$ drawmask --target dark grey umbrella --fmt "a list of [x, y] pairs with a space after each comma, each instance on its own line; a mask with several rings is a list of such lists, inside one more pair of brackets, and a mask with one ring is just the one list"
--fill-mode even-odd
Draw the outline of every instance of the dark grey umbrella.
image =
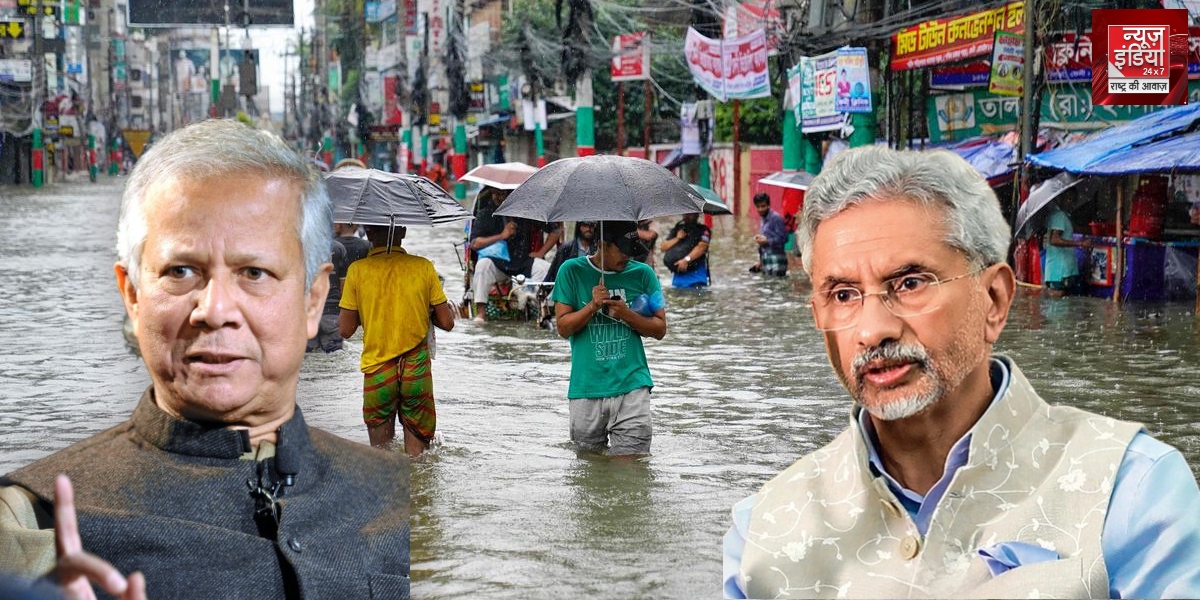
[[705, 200], [691, 187], [669, 171], [653, 162], [638, 158], [594, 155], [586, 157], [560, 159], [539, 170], [512, 192], [494, 214], [499, 216], [518, 217], [546, 222], [590, 220], [637, 221], [661, 216], [700, 213]]
[[384, 226], [395, 225], [407, 226], [418, 225], [427, 226], [461, 221], [473, 218], [457, 201], [436, 184], [420, 176], [391, 173], [373, 169], [340, 169], [326, 174], [325, 180], [334, 208], [334, 222]]

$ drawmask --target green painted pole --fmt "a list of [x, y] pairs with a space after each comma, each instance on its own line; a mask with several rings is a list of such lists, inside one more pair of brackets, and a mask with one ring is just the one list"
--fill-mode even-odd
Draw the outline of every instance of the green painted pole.
[[455, 127], [454, 138], [455, 157], [453, 158], [454, 166], [455, 187], [454, 194], [456, 199], [463, 200], [467, 197], [467, 188], [466, 183], [459, 180], [466, 172], [468, 148], [467, 135], [465, 125], [461, 119], [456, 119], [457, 122]]
[[546, 163], [544, 149], [543, 133], [539, 121], [535, 118], [535, 127], [534, 131], [535, 137], [535, 146], [537, 161], [537, 167], [544, 167]]
[[577, 82], [576, 93], [577, 156], [582, 157], [595, 155], [594, 97], [592, 86], [592, 72], [589, 70], [584, 73]]
[[800, 132], [796, 125], [794, 111], [788, 108], [783, 111], [782, 138], [782, 170], [802, 170], [804, 151], [801, 145]]
[[423, 174], [433, 165], [431, 165], [429, 149], [430, 136], [428, 132], [428, 128], [427, 127], [422, 130], [421, 140], [422, 158], [422, 166]]
[[804, 159], [804, 170], [813, 175], [819, 174], [823, 165], [823, 159], [820, 151], [821, 146], [819, 142], [815, 142], [808, 136], [802, 136], [800, 142], [803, 149]]
[[117, 138], [114, 136], [110, 144], [110, 157], [108, 171], [108, 176], [115, 176], [119, 174], [121, 163], [120, 148], [120, 144]]
[[397, 170], [398, 173], [406, 174], [410, 172], [411, 155], [412, 133], [410, 129], [404, 129], [401, 134], [401, 144], [398, 169]]
[[34, 188], [41, 188], [44, 184], [44, 150], [42, 129], [38, 128], [34, 128], [32, 134], [32, 165], [31, 182]]
[[96, 181], [98, 173], [98, 169], [96, 157], [96, 140], [94, 135], [90, 134], [88, 136], [88, 166], [89, 178], [92, 182]]
[[698, 185], [707, 188], [712, 189], [710, 163], [710, 156], [706, 153], [700, 157], [699, 172], [699, 180]]

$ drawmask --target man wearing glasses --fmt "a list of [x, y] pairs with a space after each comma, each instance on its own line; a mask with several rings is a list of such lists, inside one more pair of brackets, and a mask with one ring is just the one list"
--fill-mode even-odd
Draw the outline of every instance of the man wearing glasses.
[[733, 508], [734, 524], [724, 539], [724, 590], [727, 597], [1159, 597], [1200, 597], [1200, 491], [1181, 453], [1142, 432], [1141, 426], [1066, 407], [1052, 407], [1039, 397], [1012, 359], [990, 353], [1004, 327], [1015, 287], [1013, 272], [1005, 262], [1011, 232], [987, 183], [963, 159], [944, 151], [915, 153], [870, 146], [841, 153], [814, 181], [807, 194], [799, 231], [804, 266], [813, 281], [811, 312], [837, 376], [854, 400], [849, 427], [826, 447], [801, 459]]

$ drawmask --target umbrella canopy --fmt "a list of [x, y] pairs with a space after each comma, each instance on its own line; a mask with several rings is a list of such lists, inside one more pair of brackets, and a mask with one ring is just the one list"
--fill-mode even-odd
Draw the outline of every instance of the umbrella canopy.
[[792, 189], [807, 190], [812, 181], [814, 176], [804, 171], [780, 171], [772, 174], [759, 180], [759, 184]]
[[711, 189], [694, 184], [689, 184], [705, 201], [703, 209], [703, 213], [714, 215], [722, 215], [733, 214], [718, 193]]
[[519, 162], [507, 162], [481, 165], [469, 171], [460, 178], [461, 181], [468, 181], [506, 190], [511, 190], [515, 189], [536, 172], [538, 168]]
[[1061, 173], [1037, 185], [1030, 192], [1028, 197], [1018, 211], [1015, 228], [1013, 232], [1014, 236], [1020, 232], [1030, 221], [1033, 217], [1047, 207], [1062, 193], [1080, 183], [1082, 179], [1067, 173]]
[[602, 155], [593, 156], [561, 159], [542, 168], [511, 193], [494, 214], [499, 216], [520, 217], [545, 222], [589, 220], [637, 221], [662, 216], [702, 212], [704, 200], [697, 192], [669, 171], [653, 162], [638, 158]]
[[431, 225], [461, 221], [472, 218], [464, 208], [441, 188], [427, 179], [414, 175], [404, 175], [371, 169], [342, 169], [325, 174], [325, 180], [334, 208], [334, 222], [384, 226], [393, 225]]
[[[1035, 165], [1079, 174], [1102, 175], [1172, 171], [1176, 164], [1174, 155], [1149, 153], [1141, 155], [1142, 163], [1122, 170], [1117, 163], [1125, 163], [1130, 151], [1144, 146], [1158, 144], [1179, 137], [1186, 137], [1200, 126], [1200, 104], [1192, 104], [1155, 111], [1121, 125], [1100, 131], [1075, 144], [1029, 156], [1029, 161]], [[1192, 152], [1192, 162], [1195, 163], [1195, 152]]]

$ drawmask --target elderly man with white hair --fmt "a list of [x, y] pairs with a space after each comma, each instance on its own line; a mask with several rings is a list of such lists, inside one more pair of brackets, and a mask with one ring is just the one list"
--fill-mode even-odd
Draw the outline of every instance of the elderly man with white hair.
[[724, 591], [727, 598], [864, 597], [874, 598], [937, 597], [1200, 597], [1200, 490], [1180, 452], [1150, 437], [1140, 425], [1045, 403], [1011, 357], [991, 353], [1004, 328], [1015, 289], [1014, 273], [1006, 262], [1010, 231], [993, 192], [969, 164], [950, 152], [904, 152], [870, 146], [846, 151], [831, 162], [808, 189], [799, 231], [805, 269], [812, 280], [811, 312], [837, 377], [853, 398], [848, 428], [825, 447], [800, 459], [736, 506], [724, 544]]
[[0, 569], [38, 578], [52, 572], [70, 598], [92, 598], [98, 590], [123, 598], [336, 598], [405, 598], [409, 595], [408, 460], [307, 426], [296, 398], [306, 341], [316, 334], [329, 285], [332, 209], [322, 178], [309, 163], [276, 137], [233, 121], [209, 120], [177, 130], [155, 145], [136, 166], [125, 189], [118, 228], [116, 281], [139, 342], [151, 382], [129, 420], [5, 476], [0, 482]]

